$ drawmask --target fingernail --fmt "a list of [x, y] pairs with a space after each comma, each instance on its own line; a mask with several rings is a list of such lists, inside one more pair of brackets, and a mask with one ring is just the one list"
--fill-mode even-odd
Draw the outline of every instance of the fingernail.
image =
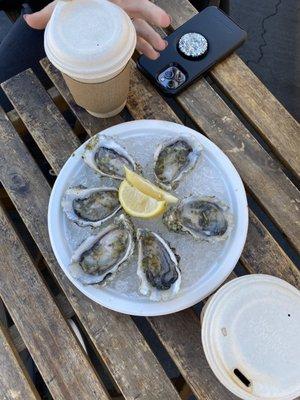
[[166, 40], [164, 40], [165, 45], [165, 49], [168, 45], [168, 41]]
[[172, 24], [173, 20], [171, 15], [169, 15], [170, 22], [170, 26]]

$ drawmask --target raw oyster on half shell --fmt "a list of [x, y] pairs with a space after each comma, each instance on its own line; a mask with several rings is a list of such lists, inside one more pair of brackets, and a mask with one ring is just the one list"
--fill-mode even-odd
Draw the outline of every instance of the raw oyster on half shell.
[[232, 227], [232, 216], [229, 211], [229, 207], [215, 197], [206, 197], [192, 196], [182, 200], [175, 206], [166, 211], [163, 217], [163, 221], [169, 230], [176, 232], [187, 232], [197, 239], [212, 241], [227, 239]]
[[202, 151], [202, 145], [192, 136], [190, 137], [178, 137], [170, 139], [160, 144], [157, 148], [154, 154], [154, 168], [155, 178], [159, 186], [167, 190], [171, 190], [176, 188], [183, 176], [193, 169], [200, 158]]
[[134, 160], [123, 147], [112, 138], [104, 135], [95, 135], [87, 144], [83, 155], [83, 159], [88, 166], [103, 176], [121, 180], [125, 178], [125, 173], [124, 166], [125, 166], [132, 170], [136, 170], [137, 166]]
[[120, 216], [116, 217], [110, 225], [100, 230], [97, 234], [87, 237], [74, 253], [71, 260], [70, 269], [71, 275], [85, 285], [96, 284], [103, 282], [113, 277], [120, 267], [133, 254], [135, 242], [134, 233], [134, 228], [131, 222], [125, 215], [121, 214]]
[[137, 274], [140, 279], [140, 285], [139, 289], [140, 293], [147, 296], [154, 301], [167, 300], [175, 296], [179, 290], [181, 282], [181, 272], [178, 265], [179, 262], [177, 257], [165, 240], [157, 234], [147, 229], [137, 229], [138, 255], [138, 263]]
[[89, 226], [98, 227], [104, 222], [111, 218], [120, 210], [121, 206], [118, 199], [118, 189], [110, 187], [88, 188], [82, 186], [78, 186], [67, 189], [62, 201], [62, 208], [68, 218], [80, 226]]

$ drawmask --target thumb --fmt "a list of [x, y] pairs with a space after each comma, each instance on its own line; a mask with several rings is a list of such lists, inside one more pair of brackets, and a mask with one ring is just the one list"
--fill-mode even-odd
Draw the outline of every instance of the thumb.
[[25, 20], [29, 26], [35, 29], [41, 29], [39, 30], [45, 29], [46, 26], [48, 22], [49, 21], [55, 6], [57, 2], [57, 0], [55, 0], [47, 5], [46, 7], [39, 11], [32, 14], [26, 14], [23, 16]]

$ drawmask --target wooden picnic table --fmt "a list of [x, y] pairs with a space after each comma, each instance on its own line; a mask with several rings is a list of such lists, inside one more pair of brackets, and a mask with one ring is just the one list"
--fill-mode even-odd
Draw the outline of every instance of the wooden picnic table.
[[[129, 400], [174, 400], [189, 397], [191, 391], [197, 399], [205, 400], [230, 399], [236, 398], [220, 384], [207, 364], [202, 347], [200, 320], [193, 308], [172, 315], [146, 318], [147, 328], [173, 360], [181, 376], [177, 381], [171, 381], [158, 359], [159, 355], [151, 340], [146, 340], [135, 319], [106, 309], [88, 299], [72, 285], [59, 266], [52, 252], [47, 230], [47, 212], [49, 196], [55, 177], [74, 150], [88, 137], [105, 128], [130, 119], [162, 119], [190, 125], [208, 137], [228, 155], [243, 179], [249, 198], [250, 223], [247, 241], [237, 268], [228, 279], [234, 278], [236, 274], [263, 273], [279, 277], [300, 288], [300, 274], [295, 264], [300, 247], [299, 207], [300, 199], [297, 184], [300, 171], [300, 126], [241, 60], [237, 55], [233, 54], [173, 101], [166, 101], [141, 74], [132, 60], [132, 82], [126, 110], [116, 117], [102, 120], [93, 117], [75, 103], [58, 71], [45, 59], [40, 62], [55, 86], [47, 91], [30, 69], [4, 82], [2, 87], [15, 108], [6, 115], [0, 108], [0, 257], [0, 296], [13, 322], [8, 329], [0, 324], [0, 399], [40, 399], [39, 394], [24, 367], [18, 353], [27, 348], [49, 391], [54, 399], [104, 399], [117, 398]], [[68, 318], [75, 318], [114, 385], [115, 391], [110, 393], [67, 323]], [[156, 0], [157, 4], [163, 7], [173, 18], [172, 29], [177, 28], [197, 12], [187, 0]]]

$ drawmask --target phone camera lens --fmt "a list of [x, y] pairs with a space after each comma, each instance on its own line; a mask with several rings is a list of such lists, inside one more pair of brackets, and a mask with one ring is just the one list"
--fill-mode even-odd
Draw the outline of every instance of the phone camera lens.
[[185, 81], [185, 75], [179, 70], [178, 69], [175, 75], [175, 78], [178, 83], [181, 83]]
[[175, 81], [171, 80], [167, 83], [168, 88], [173, 89], [176, 85]]
[[171, 68], [167, 69], [164, 73], [164, 77], [167, 79], [172, 79], [174, 77], [174, 73], [172, 69]]

